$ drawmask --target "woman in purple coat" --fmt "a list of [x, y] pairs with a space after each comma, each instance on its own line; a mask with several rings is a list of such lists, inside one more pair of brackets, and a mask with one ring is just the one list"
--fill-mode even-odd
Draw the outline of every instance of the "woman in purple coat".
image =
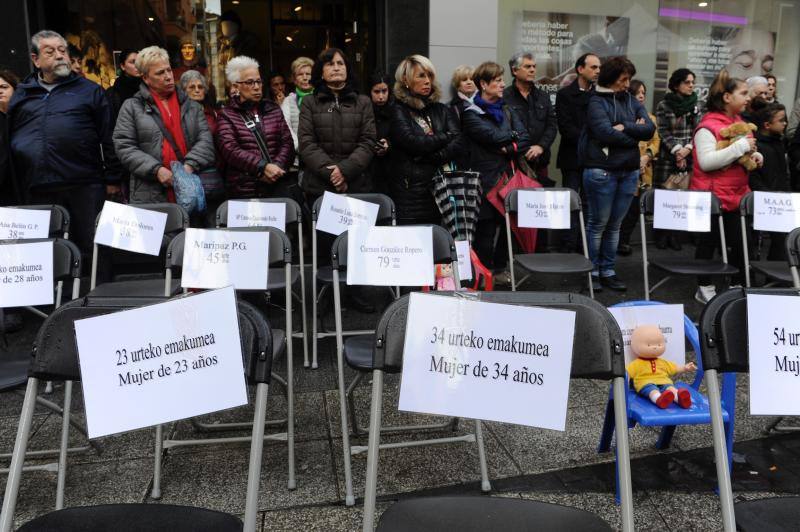
[[228, 197], [232, 199], [271, 197], [288, 197], [295, 198], [298, 191], [297, 184], [287, 172], [296, 156], [291, 133], [279, 106], [273, 102], [263, 98], [263, 81], [259, 73], [259, 64], [253, 59], [243, 55], [230, 60], [226, 66], [226, 77], [238, 94], [219, 114], [217, 140], [219, 152], [225, 161], [225, 178]]

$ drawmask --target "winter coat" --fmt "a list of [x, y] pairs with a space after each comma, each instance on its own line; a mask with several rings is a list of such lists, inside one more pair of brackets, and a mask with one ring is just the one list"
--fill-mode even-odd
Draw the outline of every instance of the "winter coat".
[[[469, 141], [470, 159], [470, 169], [481, 173], [481, 183], [485, 194], [497, 183], [501, 175], [509, 169], [511, 161], [519, 155], [524, 154], [531, 145], [524, 123], [517, 113], [506, 106], [502, 124], [498, 124], [493, 118], [477, 105], [473, 104], [465, 109], [462, 115], [462, 131]], [[503, 147], [507, 152], [502, 152]]]
[[789, 141], [788, 153], [790, 166], [792, 189], [794, 191], [800, 191], [800, 131], [796, 131]]
[[675, 154], [679, 149], [692, 145], [692, 138], [696, 127], [700, 119], [700, 113], [697, 107], [692, 111], [680, 117], [676, 116], [668, 101], [665, 99], [658, 103], [656, 110], [656, 117], [658, 132], [661, 139], [660, 149], [654, 170], [654, 176], [655, 182], [660, 184], [665, 182], [669, 176], [680, 171], [686, 171], [691, 175], [693, 167], [693, 156], [691, 152], [686, 159], [687, 165], [684, 170], [679, 170], [676, 165]]
[[119, 183], [121, 169], [112, 142], [113, 120], [111, 106], [101, 86], [73, 74], [57, 85], [49, 92], [38, 83], [38, 76], [35, 72], [17, 86], [8, 109], [8, 117], [11, 152], [18, 182], [25, 189], [44, 189], [74, 185]]
[[[731, 165], [715, 170], [705, 171], [701, 168], [700, 164], [696, 162], [690, 184], [690, 190], [710, 191], [714, 193], [720, 201], [722, 210], [728, 212], [734, 212], [738, 210], [741, 198], [750, 191], [747, 170], [735, 160]], [[740, 116], [732, 117], [720, 112], [710, 112], [704, 115], [696, 129], [695, 134], [702, 129], [710, 131], [718, 141], [723, 140], [720, 130], [742, 120]]]
[[381, 139], [386, 139], [390, 146], [389, 150], [382, 155], [375, 153], [369, 168], [369, 173], [373, 190], [388, 195], [388, 182], [389, 176], [390, 154], [392, 150], [390, 135], [392, 110], [394, 106], [394, 98], [391, 98], [384, 106], [375, 106], [373, 103], [373, 113], [375, 118], [376, 134], [377, 142]]
[[[166, 188], [156, 179], [156, 173], [162, 166], [162, 152], [163, 136], [154, 116], [160, 119], [159, 111], [148, 88], [143, 84], [136, 95], [124, 102], [119, 114], [113, 136], [115, 147], [123, 166], [131, 174], [131, 188], [130, 197], [131, 203], [167, 202]], [[183, 162], [198, 171], [211, 167], [215, 162], [215, 151], [214, 144], [202, 106], [189, 98], [180, 89], [176, 89], [181, 110], [181, 125], [187, 149]]]
[[[256, 104], [232, 99], [230, 103], [220, 111], [218, 122], [218, 132], [217, 141], [220, 153], [226, 163], [225, 178], [228, 195], [232, 198], [246, 198], [267, 197], [272, 195], [274, 185], [261, 181], [261, 176], [268, 161], [263, 157], [253, 133], [246, 127], [242, 112], [246, 110], [252, 115], [258, 114], [261, 134], [266, 143], [271, 162], [285, 170], [289, 169], [294, 160], [295, 152], [291, 132], [278, 105], [269, 100], [262, 100]], [[289, 173], [279, 179], [290, 179]]]
[[314, 89], [314, 93], [303, 98], [298, 131], [300, 162], [303, 170], [302, 187], [310, 196], [319, 196], [325, 191], [336, 191], [330, 181], [331, 170], [327, 166], [338, 166], [346, 181], [348, 193], [370, 192], [371, 188], [367, 171], [373, 156], [373, 147], [376, 141], [375, 122], [370, 99], [357, 93], [349, 84], [337, 95], [323, 84]]
[[532, 86], [527, 98], [523, 97], [515, 83], [513, 83], [504, 90], [503, 97], [505, 103], [517, 113], [525, 125], [532, 145], [538, 145], [544, 149], [544, 153], [536, 160], [536, 166], [546, 166], [550, 159], [550, 148], [556, 137], [558, 128], [555, 111], [551, 104], [549, 95], [538, 87]]
[[[639, 142], [639, 149], [640, 157], [647, 155], [650, 157], [650, 161], [643, 172], [640, 176], [640, 182], [647, 187], [651, 187], [653, 184], [653, 171], [654, 163], [659, 154], [661, 142], [658, 131], [658, 127], [656, 124], [656, 131], [651, 139]], [[651, 120], [655, 125], [657, 120], [655, 116], [651, 114], [648, 114]]]
[[583, 128], [586, 122], [587, 110], [589, 99], [595, 89], [581, 90], [577, 78], [569, 85], [560, 89], [556, 96], [556, 114], [558, 129], [561, 135], [560, 144], [556, 164], [560, 170], [577, 170], [579, 167], [577, 153], [578, 142]]
[[0, 111], [0, 206], [13, 205], [17, 205], [21, 203], [21, 199], [14, 174], [9, 147], [8, 138], [7, 115]]
[[297, 133], [299, 125], [299, 120], [300, 110], [297, 104], [297, 93], [292, 90], [284, 99], [280, 106], [293, 138], [295, 151], [298, 149], [298, 142]]
[[115, 80], [114, 84], [106, 90], [106, 94], [112, 107], [114, 120], [115, 123], [122, 105], [124, 101], [134, 96], [139, 90], [142, 83], [140, 78], [127, 75], [123, 73]]
[[[652, 139], [656, 129], [644, 107], [627, 92], [616, 93], [599, 85], [590, 98], [587, 110], [586, 142], [582, 149], [582, 167], [587, 168], [598, 168], [608, 170], [638, 170], [640, 163], [638, 142]], [[613, 126], [621, 124], [625, 127], [623, 131], [616, 130]], [[637, 124], [636, 121], [641, 118], [645, 124]]]
[[[438, 87], [427, 100], [413, 95], [404, 86], [396, 87], [394, 93], [397, 102], [392, 107], [388, 191], [396, 206], [398, 223], [405, 224], [439, 222], [441, 217], [433, 198], [431, 189], [432, 181], [443, 165], [449, 163], [460, 151], [463, 142], [455, 114], [447, 105], [438, 102]], [[427, 121], [433, 133], [428, 136], [417, 122], [418, 118]]]
[[783, 192], [791, 192], [789, 173], [785, 146], [783, 137], [758, 132], [756, 136], [759, 153], [764, 157], [763, 166], [752, 171], [749, 176], [749, 185], [752, 191]]

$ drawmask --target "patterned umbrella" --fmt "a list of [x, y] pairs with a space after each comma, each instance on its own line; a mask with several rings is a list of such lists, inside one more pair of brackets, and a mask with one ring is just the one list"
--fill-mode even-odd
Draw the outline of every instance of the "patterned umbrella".
[[439, 172], [433, 179], [433, 194], [437, 205], [441, 213], [445, 226], [451, 233], [455, 240], [465, 240], [472, 242], [475, 227], [481, 202], [482, 193], [479, 173], [467, 170], [450, 170]]

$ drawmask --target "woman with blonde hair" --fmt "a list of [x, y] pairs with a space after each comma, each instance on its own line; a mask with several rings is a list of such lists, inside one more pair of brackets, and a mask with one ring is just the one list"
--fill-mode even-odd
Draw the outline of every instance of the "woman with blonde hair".
[[392, 146], [390, 172], [388, 183], [389, 196], [395, 201], [398, 224], [441, 224], [441, 216], [433, 198], [431, 187], [432, 181], [443, 165], [450, 163], [462, 149], [461, 135], [456, 114], [446, 105], [439, 102], [441, 91], [436, 79], [435, 68], [429, 59], [420, 55], [412, 55], [405, 58], [398, 67], [395, 74], [394, 94], [396, 103], [391, 112], [390, 142]]
[[311, 58], [301, 56], [295, 59], [291, 64], [290, 68], [292, 81], [294, 85], [294, 90], [285, 97], [280, 105], [286, 121], [291, 131], [295, 150], [298, 150], [298, 138], [297, 134], [299, 124], [300, 108], [303, 98], [313, 92], [313, 87], [311, 83], [311, 74], [314, 62]]
[[477, 88], [472, 78], [474, 72], [474, 68], [468, 65], [459, 65], [454, 71], [451, 80], [452, 92], [455, 94], [451, 100], [450, 105], [459, 117], [465, 108], [473, 104], [473, 99], [477, 92]]

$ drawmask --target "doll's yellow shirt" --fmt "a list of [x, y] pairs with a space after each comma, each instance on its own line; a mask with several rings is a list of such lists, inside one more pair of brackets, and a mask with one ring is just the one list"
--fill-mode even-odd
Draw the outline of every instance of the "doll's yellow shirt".
[[673, 383], [671, 376], [677, 374], [677, 366], [673, 362], [659, 358], [651, 359], [636, 358], [626, 368], [630, 379], [633, 379], [634, 389], [638, 392], [647, 384], [664, 385]]

